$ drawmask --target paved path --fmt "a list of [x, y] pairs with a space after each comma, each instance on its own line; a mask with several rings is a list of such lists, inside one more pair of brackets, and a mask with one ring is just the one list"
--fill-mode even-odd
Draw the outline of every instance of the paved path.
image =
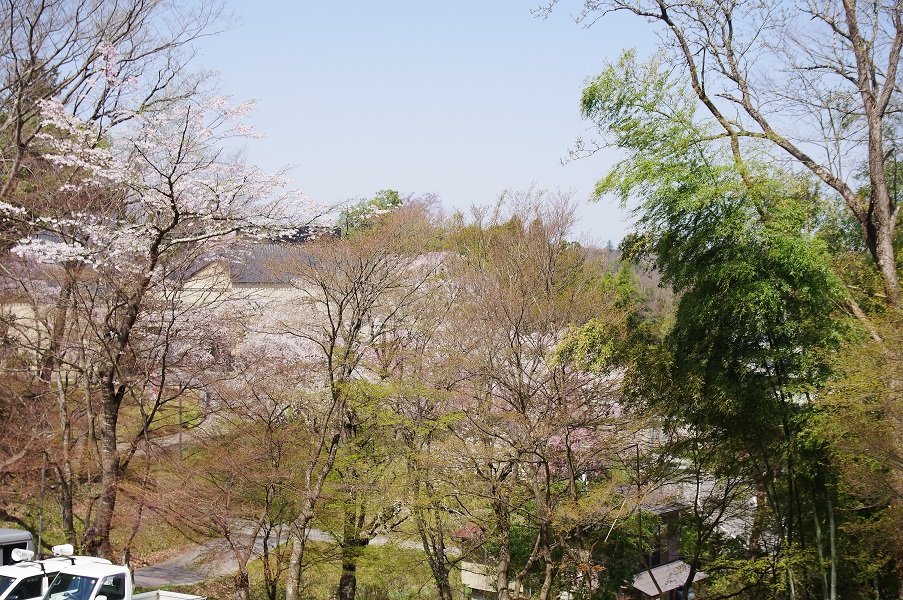
[[[226, 541], [221, 538], [206, 543], [194, 549], [160, 563], [134, 570], [134, 585], [144, 588], [156, 588], [175, 585], [187, 585], [200, 583], [208, 579], [230, 575], [238, 571], [238, 564]], [[312, 541], [335, 541], [331, 535], [321, 530], [311, 529], [307, 538]], [[252, 560], [261, 557], [263, 550], [263, 540], [258, 538], [252, 553]], [[244, 533], [245, 539], [238, 540], [244, 546], [249, 540], [249, 533]], [[276, 543], [271, 540], [271, 547]]]

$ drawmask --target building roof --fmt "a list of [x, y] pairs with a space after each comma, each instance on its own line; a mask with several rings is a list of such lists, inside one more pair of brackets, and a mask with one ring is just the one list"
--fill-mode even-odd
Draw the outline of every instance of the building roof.
[[[635, 576], [633, 586], [645, 594], [654, 597], [659, 595], [659, 591], [656, 587], [656, 581], [662, 593], [676, 589], [684, 585], [690, 572], [690, 567], [687, 563], [678, 560], [655, 567], [648, 571], [644, 571]], [[694, 582], [707, 578], [707, 574], [697, 571], [694, 577]], [[650, 570], [652, 575], [650, 578]]]
[[244, 253], [240, 260], [231, 262], [230, 267], [231, 278], [234, 283], [245, 284], [253, 283], [272, 284], [285, 283], [277, 274], [278, 269], [274, 268], [277, 263], [286, 259], [286, 248], [282, 245], [270, 242], [252, 244]]
[[187, 273], [189, 277], [194, 277], [211, 267], [218, 267], [227, 273], [233, 284], [267, 284], [284, 285], [288, 283], [280, 268], [288, 261], [304, 260], [309, 264], [313, 259], [312, 255], [301, 248], [301, 243], [284, 243], [269, 241], [253, 241], [234, 248], [217, 250], [199, 258], [193, 267]]

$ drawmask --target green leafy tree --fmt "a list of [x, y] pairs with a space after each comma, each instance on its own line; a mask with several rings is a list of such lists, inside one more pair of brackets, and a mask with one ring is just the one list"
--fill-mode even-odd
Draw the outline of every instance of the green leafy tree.
[[[288, 600], [301, 599], [307, 531], [318, 512], [325, 484], [338, 464], [341, 452], [355, 453], [355, 443], [363, 451], [363, 438], [355, 437], [363, 419], [373, 414], [372, 398], [359, 394], [358, 383], [379, 375], [374, 355], [383, 343], [405, 328], [411, 311], [416, 311], [438, 268], [437, 264], [422, 260], [423, 234], [427, 229], [404, 211], [395, 211], [373, 228], [347, 238], [326, 238], [286, 252], [278, 267], [281, 275], [290, 280], [294, 296], [272, 313], [271, 332], [285, 335], [308, 348], [306, 358], [312, 381], [310, 402], [296, 407], [311, 429], [310, 436], [314, 441], [307, 450], [298, 510], [290, 529], [292, 548], [287, 576], [286, 595]], [[348, 594], [353, 597], [354, 589], [349, 568]], [[349, 506], [357, 510], [356, 498]]]
[[371, 228], [378, 217], [402, 206], [404, 200], [396, 190], [387, 189], [377, 192], [373, 198], [360, 200], [352, 204], [341, 212], [338, 219], [338, 225], [343, 235], [351, 235], [360, 229]]
[[[826, 245], [814, 235], [822, 219], [824, 202], [813, 182], [805, 176], [779, 172], [751, 151], [739, 162], [731, 140], [696, 115], [697, 95], [675, 83], [656, 60], [640, 66], [630, 52], [590, 83], [583, 95], [583, 112], [627, 156], [598, 183], [596, 195], [615, 193], [625, 204], [636, 201], [637, 232], [625, 241], [625, 254], [649, 259], [680, 297], [673, 323], [661, 344], [641, 345], [625, 380], [627, 392], [640, 406], [653, 410], [691, 445], [674, 451], [685, 460], [705, 455], [704, 464], [691, 459], [718, 481], [737, 476], [738, 466], [749, 485], [757, 489], [757, 511], [743, 558], [765, 556], [773, 562], [766, 583], [772, 594], [793, 597], [820, 588], [824, 597], [837, 597], [837, 575], [844, 559], [835, 538], [838, 531], [836, 471], [822, 445], [805, 436], [831, 368], [824, 353], [838, 347], [846, 330], [834, 313], [847, 301]], [[717, 554], [711, 550], [693, 553], [695, 569], [705, 557]], [[702, 520], [694, 528], [697, 538], [706, 523]]]
[[[699, 108], [710, 125], [696, 141], [718, 137], [726, 142], [730, 158], [741, 177], [756, 178], [748, 169], [766, 151], [770, 161], [787, 161], [803, 169], [833, 191], [857, 222], [859, 235], [877, 267], [888, 303], [900, 304], [901, 296], [895, 242], [899, 213], [889, 167], [899, 141], [899, 104], [898, 70], [903, 42], [903, 3], [898, 1], [866, 3], [849, 0], [791, 3], [774, 0], [751, 2], [715, 0], [584, 0], [583, 19], [592, 24], [615, 12], [633, 13], [661, 32], [661, 59], [687, 90], [686, 100]], [[858, 189], [850, 175], [861, 170], [869, 185]]]
[[878, 594], [884, 595], [896, 586], [885, 579], [889, 568], [894, 569], [897, 581], [903, 581], [903, 537], [900, 533], [903, 522], [903, 437], [900, 424], [903, 420], [903, 388], [900, 383], [903, 370], [903, 315], [898, 311], [890, 311], [873, 319], [877, 339], [864, 333], [861, 337], [850, 341], [833, 361], [838, 376], [831, 383], [830, 392], [819, 399], [820, 414], [812, 426], [812, 436], [829, 442], [829, 450], [840, 471], [841, 490], [859, 502], [862, 508], [844, 526], [850, 535], [850, 551], [866, 555], [869, 559], [861, 561], [862, 567], [852, 576], [865, 585], [872, 585]]

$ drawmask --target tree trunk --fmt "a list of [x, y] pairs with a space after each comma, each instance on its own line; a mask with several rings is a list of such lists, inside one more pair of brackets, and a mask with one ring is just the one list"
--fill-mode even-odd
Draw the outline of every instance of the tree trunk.
[[241, 569], [233, 576], [234, 590], [234, 600], [250, 600], [250, 589], [249, 576], [247, 571], [243, 569]]
[[72, 544], [76, 548], [80, 547], [76, 534], [74, 522], [73, 490], [74, 482], [72, 469], [71, 446], [71, 421], [65, 391], [62, 384], [58, 382], [58, 403], [60, 416], [61, 434], [61, 451], [60, 462], [53, 465], [57, 476], [58, 486], [57, 497], [61, 513], [62, 528], [66, 535], [67, 542]]
[[[58, 354], [62, 345], [62, 341], [65, 334], [68, 317], [68, 309], [73, 290], [73, 280], [67, 278], [59, 292], [55, 305], [48, 347], [41, 362], [40, 373], [40, 379], [47, 384], [49, 388], [52, 377], [59, 363]], [[74, 269], [73, 279], [80, 270], [71, 263], [66, 263], [66, 270]]]
[[104, 384], [101, 390], [101, 396], [103, 411], [103, 418], [101, 430], [101, 489], [97, 513], [91, 527], [85, 534], [85, 550], [89, 555], [98, 556], [113, 560], [112, 551], [109, 538], [112, 530], [113, 517], [117, 498], [119, 477], [119, 455], [117, 445], [117, 426], [121, 397], [120, 390], [114, 389], [112, 367], [107, 367], [111, 370], [100, 379]]
[[[893, 552], [894, 562], [894, 569], [898, 584], [898, 596], [900, 600], [903, 600], [903, 542], [897, 537]], [[895, 499], [892, 503], [893, 509], [899, 510], [899, 499]], [[876, 585], [878, 583], [876, 578]]]
[[546, 558], [545, 566], [545, 570], [543, 583], [541, 589], [540, 588], [539, 600], [549, 600], [555, 576], [555, 567], [550, 556]]
[[[336, 433], [332, 436], [327, 447], [325, 434], [321, 436], [319, 446], [307, 468], [306, 476], [307, 488], [304, 504], [297, 519], [293, 522], [289, 532], [289, 537], [292, 541], [292, 548], [286, 581], [286, 600], [300, 600], [303, 564], [303, 558], [306, 541], [306, 530], [314, 516], [314, 508], [321, 492], [327, 476], [332, 470], [340, 440], [340, 434]], [[317, 466], [317, 462], [321, 456], [325, 445], [327, 451], [326, 458], [317, 476], [316, 483], [312, 484], [312, 476]], [[335, 411], [341, 413], [341, 406]]]
[[342, 571], [337, 592], [338, 600], [354, 600], [356, 592], [356, 567], [362, 549], [368, 545], [370, 537], [361, 535], [362, 525], [365, 519], [365, 508], [361, 505], [357, 492], [352, 492], [348, 501], [345, 505], [344, 513], [343, 538], [341, 542], [342, 566]]
[[830, 600], [836, 600], [837, 596], [837, 567], [836, 535], [833, 506], [830, 496], [830, 490], [828, 490], [826, 502], [826, 506], [828, 514], [829, 539], [830, 557], [830, 592], [829, 596]]
[[496, 577], [497, 593], [498, 600], [510, 600], [509, 583], [510, 551], [510, 517], [506, 503], [502, 500], [496, 498], [492, 503], [497, 523], [499, 542], [499, 552]]
[[[449, 573], [450, 569], [447, 562], [441, 506], [434, 500], [434, 489], [428, 478], [423, 477], [421, 466], [415, 458], [408, 461], [408, 473], [411, 482], [412, 512], [423, 549], [427, 559], [440, 600], [453, 600], [453, 592], [450, 584]], [[423, 503], [421, 493], [422, 487], [425, 491], [429, 502]], [[417, 451], [410, 449], [412, 454]]]
[[829, 598], [828, 576], [825, 567], [824, 547], [820, 521], [817, 509], [817, 496], [814, 483], [812, 485], [812, 514], [816, 541], [816, 545], [819, 561], [819, 570], [821, 574], [823, 598]]
[[57, 498], [61, 513], [62, 527], [66, 537], [66, 541], [78, 549], [80, 545], [77, 536], [74, 524], [74, 516], [73, 499], [71, 481], [65, 480], [64, 476], [59, 475], [59, 484]]
[[886, 163], [883, 139], [884, 132], [882, 120], [870, 114], [868, 119], [869, 129], [869, 171], [871, 190], [869, 221], [863, 225], [867, 244], [881, 273], [886, 294], [890, 303], [895, 306], [900, 305], [901, 297], [900, 283], [896, 269], [894, 243], [896, 220], [897, 215], [889, 192], [885, 169]]
[[273, 527], [272, 523], [268, 522], [264, 530], [262, 553], [261, 560], [264, 573], [264, 585], [267, 597], [267, 600], [277, 600], [278, 588], [279, 581], [282, 570], [280, 567], [282, 554], [278, 547], [281, 536], [277, 533], [276, 546], [275, 552], [270, 552], [271, 538], [273, 531]]
[[[449, 568], [446, 561], [444, 537], [440, 510], [438, 506], [432, 505], [428, 507], [416, 506], [413, 510], [419, 535], [430, 567], [440, 600], [453, 600], [453, 594], [449, 577]], [[434, 527], [430, 528], [427, 517], [430, 511], [434, 514], [433, 519]]]
[[787, 578], [789, 595], [790, 600], [797, 600], [796, 591], [793, 573], [788, 565], [786, 574]]
[[760, 544], [766, 516], [766, 504], [767, 500], [766, 485], [764, 478], [756, 483], [756, 492], [755, 496], [756, 502], [753, 524], [750, 532], [748, 548], [750, 557], [754, 557], [760, 554]]
[[338, 587], [337, 596], [339, 600], [354, 600], [356, 592], [356, 561], [357, 563], [356, 549], [351, 545], [344, 545], [342, 549], [342, 571]]
[[289, 538], [292, 543], [292, 550], [290, 556], [286, 582], [286, 600], [300, 600], [301, 596], [303, 561], [306, 542], [306, 530], [312, 518], [312, 514], [303, 512], [292, 524], [289, 533]]

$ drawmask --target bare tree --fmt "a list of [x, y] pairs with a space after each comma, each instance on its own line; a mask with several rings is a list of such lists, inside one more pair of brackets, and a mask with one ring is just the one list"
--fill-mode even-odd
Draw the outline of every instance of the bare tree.
[[[552, 556], [560, 548], [574, 565], [592, 566], [591, 554], [582, 533], [604, 516], [605, 510], [596, 510], [591, 525], [587, 514], [574, 518], [583, 499], [581, 479], [599, 469], [604, 457], [623, 445], [627, 427], [618, 427], [615, 410], [618, 397], [617, 381], [608, 373], [588, 374], [556, 361], [557, 350], [573, 329], [616, 312], [612, 299], [600, 294], [600, 272], [587, 262], [585, 249], [567, 239], [574, 222], [574, 204], [568, 197], [547, 198], [543, 193], [533, 192], [505, 197], [485, 219], [461, 232], [465, 248], [459, 267], [452, 271], [453, 280], [461, 287], [457, 317], [452, 327], [468, 354], [461, 367], [467, 376], [452, 392], [462, 417], [454, 427], [459, 478], [468, 482], [487, 507], [481, 524], [500, 549], [495, 559], [497, 592], [500, 600], [510, 598], [510, 588], [521, 589], [533, 564], [545, 564], [540, 585], [542, 597], [551, 597], [553, 583], [561, 566]], [[513, 565], [511, 551], [512, 527], [524, 522], [535, 538], [525, 564]], [[599, 494], [597, 508], [604, 504]]]
[[426, 284], [436, 273], [436, 265], [421, 257], [423, 224], [408, 218], [404, 209], [385, 216], [378, 226], [345, 239], [322, 239], [316, 243], [288, 250], [279, 268], [294, 295], [279, 311], [273, 311], [271, 328], [295, 338], [308, 349], [308, 367], [316, 376], [316, 393], [295, 407], [309, 425], [311, 442], [298, 494], [302, 499], [290, 531], [292, 546], [286, 592], [288, 600], [296, 600], [300, 597], [306, 536], [327, 477], [334, 470], [339, 447], [353, 440], [360, 416], [352, 398], [355, 380], [374, 376], [367, 359], [383, 339], [392, 338], [404, 324], [408, 311], [420, 302], [420, 295]]

